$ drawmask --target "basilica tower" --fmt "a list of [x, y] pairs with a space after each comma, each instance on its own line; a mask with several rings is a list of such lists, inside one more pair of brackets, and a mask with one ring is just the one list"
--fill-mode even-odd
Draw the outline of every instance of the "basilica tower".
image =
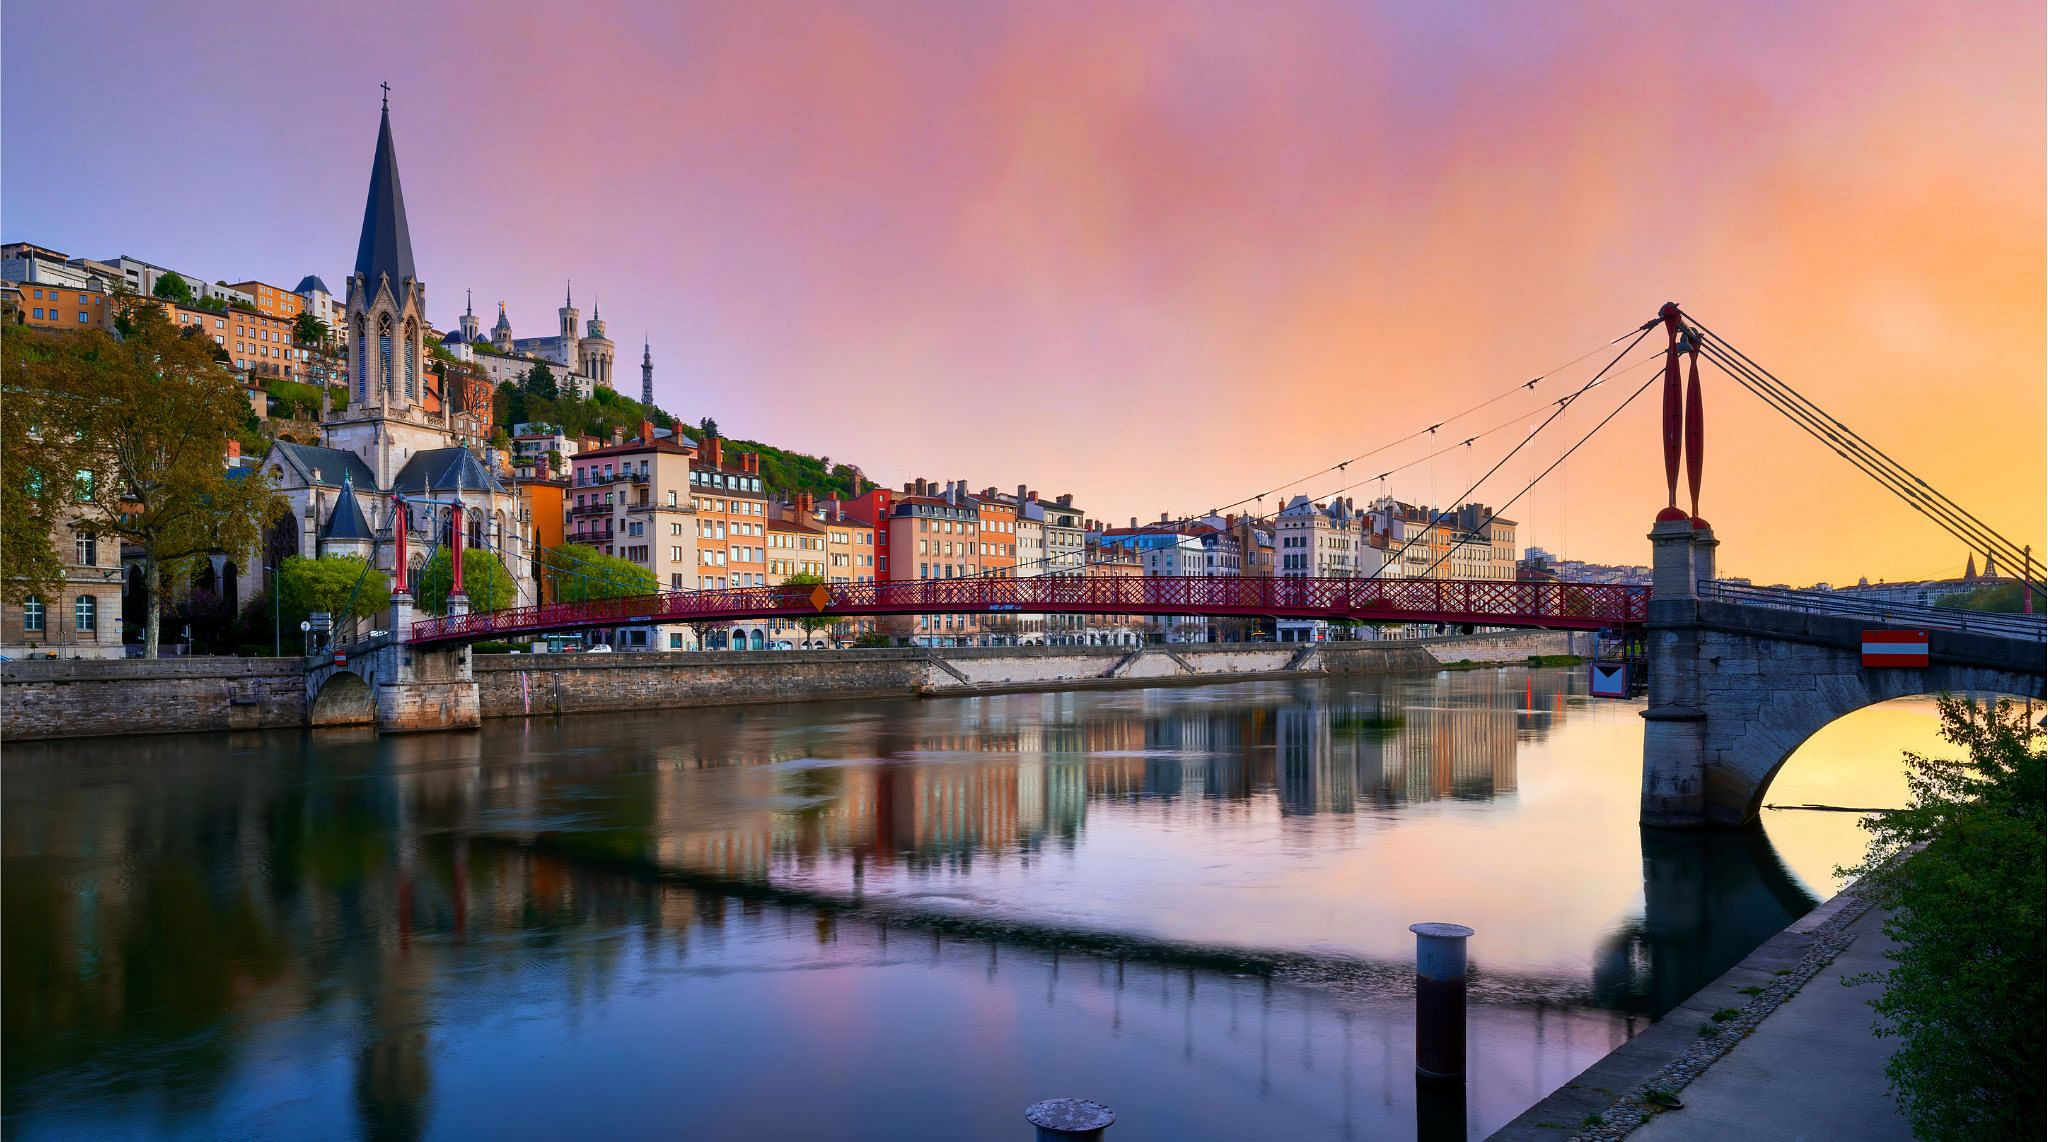
[[330, 445], [357, 453], [376, 476], [379, 487], [385, 487], [413, 453], [450, 444], [444, 419], [428, 411], [426, 403], [425, 293], [414, 264], [387, 103], [382, 112], [355, 266], [347, 285], [346, 317], [352, 355], [348, 405], [328, 421], [326, 435]]
[[582, 373], [578, 350], [577, 326], [580, 313], [574, 305], [571, 290], [565, 286], [565, 304], [558, 312], [560, 324], [561, 363], [568, 373]]
[[608, 339], [598, 306], [594, 300], [592, 317], [587, 325], [587, 333], [578, 346], [580, 358], [583, 364], [583, 374], [591, 378], [594, 385], [613, 388], [612, 369], [616, 346]]

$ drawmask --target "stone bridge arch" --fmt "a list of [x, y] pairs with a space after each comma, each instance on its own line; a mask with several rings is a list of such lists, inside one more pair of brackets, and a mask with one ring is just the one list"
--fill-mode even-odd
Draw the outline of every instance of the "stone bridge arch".
[[369, 679], [347, 667], [335, 667], [328, 670], [308, 675], [308, 724], [314, 726], [375, 725], [379, 721], [375, 691]]
[[1924, 669], [1859, 669], [1817, 675], [1810, 688], [1791, 678], [1763, 693], [1743, 716], [1730, 717], [1724, 708], [1708, 723], [1705, 744], [1705, 813], [1712, 823], [1739, 824], [1756, 819], [1772, 782], [1795, 751], [1823, 728], [1850, 713], [1897, 698], [1945, 694], [1996, 695], [2041, 700], [2045, 695], [2042, 675], [1952, 663], [1936, 663]]

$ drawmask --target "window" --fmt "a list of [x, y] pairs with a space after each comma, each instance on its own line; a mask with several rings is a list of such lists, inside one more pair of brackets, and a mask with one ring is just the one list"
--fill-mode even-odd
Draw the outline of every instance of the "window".
[[89, 315], [87, 311], [80, 310], [77, 316], [79, 322], [84, 323], [89, 322]]
[[80, 632], [96, 632], [96, 622], [97, 600], [95, 595], [80, 595], [75, 602], [74, 616], [75, 620], [75, 629]]
[[24, 598], [22, 606], [24, 632], [37, 633], [45, 631], [45, 606], [38, 596], [30, 595]]
[[75, 545], [76, 563], [85, 566], [95, 566], [97, 562], [97, 554], [96, 537], [88, 533], [80, 533], [75, 538]]
[[93, 471], [86, 469], [76, 472], [74, 493], [76, 502], [85, 503], [91, 501], [93, 493]]
[[32, 311], [34, 319], [42, 320], [44, 316], [44, 310], [39, 307], [35, 307]]

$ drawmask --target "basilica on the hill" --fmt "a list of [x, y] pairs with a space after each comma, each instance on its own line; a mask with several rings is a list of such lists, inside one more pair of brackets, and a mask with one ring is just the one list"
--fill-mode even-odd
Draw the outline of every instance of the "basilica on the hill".
[[[521, 588], [515, 605], [532, 602], [531, 527], [522, 522], [515, 488], [475, 445], [490, 423], [489, 407], [462, 407], [479, 399], [474, 386], [444, 392], [440, 377], [430, 368], [425, 287], [415, 268], [387, 103], [382, 113], [354, 269], [346, 284], [345, 330], [350, 357], [348, 401], [323, 417], [324, 447], [275, 441], [261, 463], [293, 508], [271, 543], [271, 556], [364, 555], [385, 572], [393, 570], [395, 495], [404, 494], [410, 508], [409, 571], [416, 572], [436, 543], [445, 541], [452, 504], [462, 504], [466, 544], [496, 552]], [[610, 342], [590, 350], [608, 365]], [[575, 347], [579, 364], [587, 337]], [[592, 327], [601, 339], [602, 325], [593, 318]]]

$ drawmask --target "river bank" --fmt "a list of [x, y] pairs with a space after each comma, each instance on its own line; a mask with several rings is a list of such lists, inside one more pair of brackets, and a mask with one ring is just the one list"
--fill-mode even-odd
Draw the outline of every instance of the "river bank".
[[[1488, 1137], [1490, 1142], [1610, 1142], [1652, 1125], [1643, 1137], [1817, 1137], [1827, 1135], [1829, 1122], [1845, 1137], [1911, 1137], [1885, 1091], [1883, 1068], [1892, 1048], [1871, 1034], [1874, 1017], [1862, 992], [1844, 1003], [1845, 977], [1883, 967], [1881, 917], [1853, 884], [1779, 933], [1664, 1016]], [[1709, 1070], [1731, 1056], [1782, 1055], [1789, 1049], [1802, 1060], [1801, 1067], [1761, 1073], [1743, 1057], [1724, 1073]], [[1786, 1105], [1802, 1106], [1800, 1114], [1816, 1131], [1784, 1133]], [[1688, 1105], [1665, 1110], [1666, 1095]]]
[[[490, 718], [767, 703], [1167, 685], [1267, 678], [1430, 671], [1452, 662], [1516, 664], [1580, 649], [1588, 637], [1564, 632], [1519, 631], [1429, 639], [1311, 644], [1181, 644], [1132, 649], [1112, 647], [893, 648], [861, 650], [521, 655], [475, 655], [472, 664], [481, 716]], [[305, 727], [312, 698], [302, 658], [217, 658], [0, 662], [0, 741]]]

